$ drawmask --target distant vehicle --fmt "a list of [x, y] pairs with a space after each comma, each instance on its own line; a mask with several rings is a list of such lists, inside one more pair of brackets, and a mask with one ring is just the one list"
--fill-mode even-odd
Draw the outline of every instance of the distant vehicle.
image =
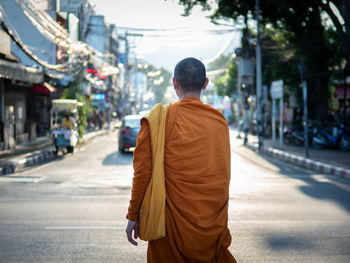
[[119, 130], [119, 135], [118, 133], [119, 139], [119, 152], [124, 153], [136, 147], [136, 142], [137, 136], [141, 127], [140, 121], [143, 116], [144, 115], [126, 115]]
[[[68, 99], [56, 99], [52, 101], [51, 118], [52, 122], [51, 125], [51, 133], [53, 137], [53, 140], [55, 148], [55, 153], [58, 154], [59, 150], [65, 151], [68, 153], [73, 153], [74, 149], [78, 142], [79, 137], [76, 123], [71, 123], [67, 126], [65, 126], [65, 123], [59, 124], [59, 118], [65, 116], [73, 117], [75, 120], [78, 119], [78, 107], [84, 105], [76, 100]], [[67, 121], [68, 123], [72, 120], [68, 119]]]

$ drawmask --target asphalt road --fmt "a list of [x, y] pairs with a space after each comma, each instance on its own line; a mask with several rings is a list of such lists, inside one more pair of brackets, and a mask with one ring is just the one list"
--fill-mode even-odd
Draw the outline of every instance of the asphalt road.
[[[125, 237], [126, 214], [130, 193], [132, 174], [132, 154], [121, 155], [117, 150], [117, 142], [114, 132], [109, 135], [98, 137], [73, 154], [41, 166], [10, 177], [0, 177], [0, 262], [146, 262], [146, 243], [141, 241], [137, 248], [128, 243]], [[327, 176], [320, 175], [268, 158], [263, 158], [238, 144], [232, 137], [232, 177], [230, 190], [229, 225], [233, 237], [230, 249], [239, 263], [248, 262], [266, 262], [270, 263], [297, 262], [338, 262], [350, 263], [350, 183]]]

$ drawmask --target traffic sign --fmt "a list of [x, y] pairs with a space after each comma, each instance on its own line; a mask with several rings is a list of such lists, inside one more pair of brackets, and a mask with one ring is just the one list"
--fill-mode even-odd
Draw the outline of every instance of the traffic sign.
[[283, 80], [279, 80], [277, 81], [273, 81], [271, 85], [270, 94], [273, 99], [279, 99], [283, 97]]

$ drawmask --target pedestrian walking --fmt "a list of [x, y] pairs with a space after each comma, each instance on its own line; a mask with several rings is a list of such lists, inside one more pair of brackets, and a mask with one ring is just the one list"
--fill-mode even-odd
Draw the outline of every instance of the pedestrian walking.
[[101, 130], [103, 126], [104, 113], [101, 111], [100, 110], [97, 116], [98, 118], [98, 122], [99, 130]]
[[[152, 183], [156, 178], [160, 166], [163, 170], [164, 176], [165, 200], [151, 199], [151, 205], [157, 204], [165, 206], [164, 213], [165, 222], [164, 233], [160, 226], [161, 237], [148, 241], [147, 262], [165, 262], [169, 263], [196, 262], [236, 262], [228, 249], [231, 243], [231, 236], [228, 226], [229, 184], [230, 180], [230, 153], [229, 130], [227, 122], [223, 115], [218, 111], [200, 100], [201, 91], [205, 89], [209, 81], [203, 63], [194, 58], [186, 58], [177, 64], [174, 71], [173, 85], [179, 101], [167, 106], [164, 121], [159, 116], [159, 107], [153, 108], [150, 113], [141, 120], [141, 126], [134, 155], [134, 174], [131, 198], [127, 216], [128, 222], [126, 231], [128, 239], [132, 244], [137, 245], [137, 241], [143, 216], [142, 208], [146, 200], [149, 200], [147, 193], [150, 186], [157, 188], [157, 184]], [[160, 128], [164, 126], [164, 137], [161, 129], [154, 125], [154, 120], [158, 120]], [[149, 221], [160, 219], [149, 217]], [[159, 156], [163, 159], [157, 163]], [[157, 130], [157, 138], [153, 136]]]

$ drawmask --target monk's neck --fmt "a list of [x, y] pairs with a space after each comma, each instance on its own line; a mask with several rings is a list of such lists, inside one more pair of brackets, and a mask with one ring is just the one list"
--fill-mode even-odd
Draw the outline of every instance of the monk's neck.
[[179, 96], [179, 100], [186, 98], [200, 98], [201, 94], [199, 91], [199, 93], [197, 92], [188, 92], [184, 94], [180, 97]]

